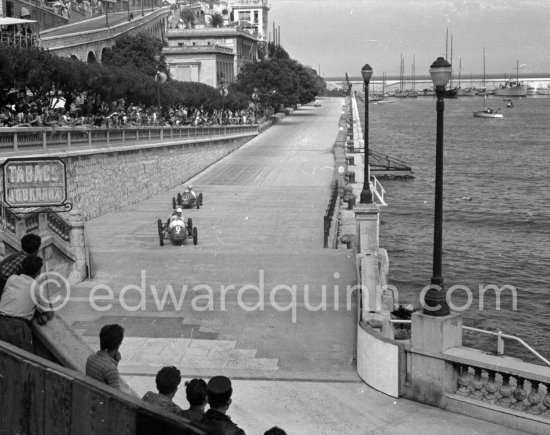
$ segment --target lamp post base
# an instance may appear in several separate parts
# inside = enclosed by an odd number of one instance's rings
[[[430,316],[439,317],[446,316],[450,314],[450,309],[447,300],[447,295],[442,283],[439,285],[432,282],[430,287],[424,296],[423,313]]]
[[[372,193],[370,190],[364,189],[361,191],[360,198],[360,203],[365,204],[372,204],[373,202],[373,198]]]

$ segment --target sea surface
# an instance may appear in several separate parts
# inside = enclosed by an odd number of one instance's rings
[[[444,211],[443,234],[443,275],[446,289],[454,288],[451,298],[453,305],[463,311],[465,325],[504,333],[520,337],[545,357],[550,358],[550,98],[537,96],[512,100],[515,108],[507,108],[503,98],[488,97],[487,107],[501,108],[504,119],[473,118],[473,111],[483,109],[483,99],[479,97],[463,97],[456,100],[445,100],[444,137]],[[414,179],[407,181],[382,181],[389,206],[381,208],[380,245],[387,249],[390,261],[389,280],[398,290],[400,303],[420,306],[420,292],[430,281],[432,275],[436,122],[436,103],[433,97],[421,97],[414,99],[398,99],[393,103],[369,104],[369,148],[406,161],[414,169]],[[496,338],[475,333],[465,333],[464,344],[488,351],[496,351]],[[534,362],[525,349],[506,339],[504,353]],[[487,291],[481,299],[479,288],[486,285],[505,286],[499,305],[493,291]],[[357,99],[362,117],[364,101]]]

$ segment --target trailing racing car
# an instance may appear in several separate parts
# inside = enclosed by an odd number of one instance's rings
[[[177,207],[188,208],[192,208],[196,207],[198,210],[203,203],[203,196],[201,192],[197,195],[194,193],[191,186],[188,186],[188,190],[182,193],[178,193],[177,196],[172,198],[172,206],[175,210]]]
[[[191,218],[189,218],[185,221],[181,214],[183,209],[177,208],[164,224],[160,218],[157,222],[160,247],[164,245],[164,239],[170,239],[173,244],[179,245],[183,245],[188,238],[192,238],[194,246],[198,244],[198,232],[196,227],[193,227],[193,223]]]

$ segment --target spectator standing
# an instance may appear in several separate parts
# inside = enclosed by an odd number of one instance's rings
[[[36,255],[40,249],[41,243],[41,237],[35,234],[27,234],[21,238],[21,246],[22,250],[18,253],[12,254],[5,258],[0,264],[0,297],[7,281],[10,276],[16,274],[20,274],[22,270],[22,264],[25,258],[31,255]]]
[[[178,387],[181,382],[181,373],[176,367],[170,366],[162,368],[156,375],[156,383],[158,394],[151,391],[149,391],[143,396],[142,400],[148,403],[159,407],[167,411],[175,414],[179,416],[184,416],[184,411],[176,404],[172,400],[178,389]]]
[[[215,434],[234,435],[245,435],[244,430],[238,427],[230,418],[227,414],[227,411],[232,402],[231,397],[233,391],[230,379],[224,376],[216,376],[211,378],[207,385],[208,402],[210,406],[209,410],[205,414],[201,421],[207,428],[212,430]]]
[[[34,352],[30,322],[36,315],[39,323],[44,324],[53,317],[53,311],[47,311],[44,307],[45,303],[49,305],[49,300],[44,300],[40,287],[35,279],[40,273],[43,263],[42,259],[35,255],[28,255],[23,260],[20,274],[13,274],[7,280],[3,294],[0,300],[0,339],[30,352]]]
[[[207,402],[207,385],[204,380],[195,378],[190,381],[185,383],[186,389],[186,397],[190,405],[189,409],[185,410],[183,416],[190,420],[200,422],[205,414],[205,409]]]
[[[121,344],[124,336],[124,329],[119,324],[110,324],[103,326],[99,334],[100,342],[100,351],[89,356],[86,362],[86,375],[87,375],[112,387],[120,389],[120,380],[118,368],[118,364],[121,358],[119,350]]]

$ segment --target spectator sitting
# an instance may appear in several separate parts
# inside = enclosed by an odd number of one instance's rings
[[[21,267],[21,275],[11,275],[7,280],[4,291],[0,301],[0,339],[30,352],[34,352],[31,329],[29,323],[36,316],[40,324],[44,324],[53,317],[53,311],[48,311],[50,300],[44,301],[41,286],[37,285],[35,279],[40,273],[43,263],[42,259],[35,255],[29,255],[24,258]]]
[[[35,234],[27,234],[21,238],[21,251],[18,253],[12,254],[6,257],[0,264],[0,298],[4,287],[8,279],[11,275],[19,275],[22,271],[22,265],[25,258],[31,255],[36,255],[40,249],[41,243],[41,237]]]
[[[156,374],[156,384],[159,394],[149,391],[143,396],[142,400],[148,403],[159,407],[169,412],[171,412],[179,416],[184,416],[184,411],[176,404],[172,400],[178,389],[178,387],[181,381],[181,374],[179,370],[171,365],[163,368]]]
[[[287,435],[285,431],[284,430],[276,426],[271,428],[264,433],[264,435]]]
[[[112,387],[120,389],[120,383],[118,367],[118,363],[121,358],[119,348],[122,342],[124,334],[124,330],[119,324],[111,324],[103,326],[99,334],[100,342],[100,351],[89,356],[86,362],[86,375],[87,375]]]
[[[188,419],[194,421],[200,421],[204,417],[206,404],[207,404],[207,385],[204,380],[195,378],[185,383],[186,389],[186,397],[190,405],[189,409],[183,411],[183,416]]]
[[[226,414],[228,409],[231,404],[231,396],[233,392],[230,379],[224,376],[216,376],[211,378],[207,385],[208,402],[210,406],[209,410],[205,414],[201,421],[207,428],[212,430],[212,433],[232,435],[245,435],[244,431],[231,421],[230,417]]]

